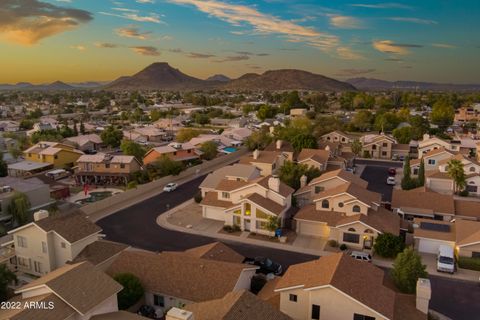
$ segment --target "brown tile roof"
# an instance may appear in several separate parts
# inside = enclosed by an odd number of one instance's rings
[[[277,286],[278,281],[282,278],[278,277],[276,277],[273,279],[268,281],[257,295],[259,298],[269,303],[279,310],[280,307],[280,295],[279,293],[274,291],[276,286]]]
[[[410,145],[408,144],[393,144],[392,146],[392,150],[401,150],[406,151],[410,150]]]
[[[414,237],[418,237],[431,239],[435,239],[447,241],[455,242],[455,224],[450,222],[438,220],[425,219],[419,218],[414,218],[414,225],[419,226],[414,228]],[[448,232],[435,231],[422,228],[421,225],[423,223],[431,223],[441,225],[447,225],[451,227]]]
[[[431,150],[424,154],[423,153],[423,158],[427,158],[441,153],[445,152],[449,153],[453,155],[454,153],[450,151],[445,149],[446,148],[441,147],[441,148]]]
[[[218,193],[216,192],[210,191],[212,192],[207,192],[201,202],[202,205],[218,207],[225,208],[231,207],[232,206],[232,202],[221,200],[218,199]]]
[[[411,295],[399,293],[396,293],[395,302],[395,307],[394,311],[395,313],[394,320],[427,320],[428,316],[420,311],[416,307],[416,299],[415,295]]]
[[[231,180],[223,179],[218,184],[215,189],[219,191],[232,191],[241,188],[250,184],[252,184],[251,183],[244,181]]]
[[[73,261],[75,263],[86,261],[91,263],[96,266],[104,262],[118,254],[130,246],[124,244],[105,240],[97,240],[84,248],[77,256]]]
[[[277,151],[290,152],[294,152],[294,149],[292,145],[287,141],[282,140],[280,149],[278,149],[277,150],[276,141],[274,141],[267,146],[264,150],[267,151]]]
[[[0,311],[0,319],[19,320],[30,320],[34,319],[51,320],[63,320],[68,318],[76,313],[75,310],[53,293],[40,295],[23,299],[20,294],[7,301],[14,302],[20,302],[22,306],[26,303],[35,302],[47,304],[52,302],[54,306],[54,310],[39,308],[15,308],[5,309],[3,307]]]
[[[275,202],[256,193],[254,193],[249,195],[245,198],[251,201],[257,205],[277,215],[281,214],[286,208],[286,206],[283,206]]]
[[[475,201],[461,200],[454,200],[455,210],[455,214],[457,215],[475,218],[478,219],[476,220],[480,219],[480,202]]]
[[[71,243],[78,241],[96,233],[99,233],[102,229],[87,218],[83,212],[77,210],[76,212],[54,215],[34,222],[32,222],[46,232],[54,231],[66,240]]]
[[[429,178],[441,179],[452,180],[448,173],[446,172],[441,172],[437,170],[430,170],[425,172],[425,176]]]
[[[147,320],[148,318],[143,317],[134,313],[125,311],[115,311],[117,312],[113,312],[96,315],[90,318],[92,320]]]
[[[214,242],[209,244],[186,250],[184,253],[195,257],[200,258],[220,261],[236,263],[243,263],[245,257],[235,251],[226,245],[220,242]]]
[[[346,193],[367,204],[367,205],[371,205],[372,203],[381,204],[381,194],[368,190],[354,183],[348,182],[337,187],[318,193],[313,200],[314,201],[325,198],[335,196],[339,194]]]
[[[297,157],[297,161],[301,162],[302,161],[309,159],[313,159],[319,163],[323,163],[327,162],[330,156],[330,152],[326,150],[318,149],[311,149],[303,148]]]
[[[125,272],[129,272],[139,277],[145,290],[149,292],[168,295],[190,301],[198,302],[221,298],[227,293],[234,289],[243,270],[253,267],[247,265],[235,263],[223,262],[206,259],[202,259],[183,254],[165,253],[156,254],[152,252],[136,251],[127,251],[121,253],[107,270],[108,274],[113,275]]]
[[[408,191],[404,190],[394,189],[392,195],[392,208],[404,208],[423,209],[431,210],[435,213],[451,214],[453,215],[455,211],[454,202],[453,196],[431,192],[426,191],[422,192],[418,190],[410,190]]]
[[[347,182],[351,182],[356,184],[364,188],[367,188],[368,184],[368,182],[362,179],[358,176],[351,173],[345,170],[341,169],[337,169],[337,170],[326,172],[322,174],[322,175],[318,177],[313,179],[309,184],[312,185],[322,181],[337,177]]]
[[[280,187],[279,192],[283,197],[287,197],[295,191],[295,190],[286,184],[282,182],[280,182]],[[269,189],[268,184],[268,180],[273,176],[267,176],[262,178],[256,182],[258,185],[262,186],[267,189]]]
[[[330,285],[341,291],[347,295],[373,309],[387,318],[394,319],[395,299],[395,292],[383,285],[384,273],[381,269],[371,264],[358,261],[343,253],[339,253],[328,256],[324,256],[316,260],[290,266],[276,287],[276,291],[297,286],[301,286],[305,289],[321,286]]]
[[[295,220],[303,220],[321,222],[325,223],[330,226],[336,226],[338,222],[347,216],[343,213],[332,211],[320,211],[316,209],[314,204],[310,204],[301,208],[294,217]]]
[[[480,222],[467,220],[458,219],[455,221],[456,237],[456,244],[459,246],[464,246],[480,242]]]
[[[269,304],[248,291],[242,290],[227,293],[224,297],[219,299],[198,303],[188,305],[183,309],[193,312],[194,318],[197,320],[290,320],[291,318]]]
[[[276,162],[278,156],[280,156],[280,153],[276,151],[268,151],[262,150],[264,151],[259,151],[259,154],[257,159],[253,159],[253,154],[246,155],[240,158],[239,163],[241,164],[262,163],[272,164]]]
[[[24,292],[38,286],[45,285],[64,301],[66,302],[77,311],[83,315],[88,312],[100,303],[104,301],[122,290],[122,286],[118,283],[109,277],[103,272],[98,270],[91,264],[87,262],[83,262],[71,265],[66,265],[55,270],[42,277],[35,280],[17,290],[17,292]]]

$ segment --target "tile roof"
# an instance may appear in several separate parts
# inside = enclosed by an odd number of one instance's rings
[[[139,277],[145,290],[152,293],[164,294],[189,301],[198,302],[221,298],[227,293],[233,291],[244,269],[252,268],[252,266],[243,264],[224,262],[199,258],[184,254],[170,253],[166,252],[158,254],[152,252],[138,251],[127,251],[121,253],[107,270],[107,274],[114,275],[120,273],[129,272]]]
[[[279,194],[283,196],[283,197],[287,197],[295,191],[295,190],[283,182],[280,181],[280,185]],[[267,176],[262,178],[256,182],[258,185],[262,186],[267,189],[269,189],[268,184],[269,179],[273,176]]]
[[[454,200],[455,210],[455,214],[457,215],[476,218],[477,220],[480,219],[480,202],[476,201],[460,200]]]
[[[196,320],[287,320],[292,319],[268,303],[262,300],[253,294],[244,290],[229,292],[222,298],[214,300],[187,305],[184,309],[192,312]]]
[[[102,141],[99,135],[95,134],[89,134],[85,135],[82,135],[71,137],[66,138],[66,140],[77,144],[80,146],[82,146],[89,142],[92,142],[96,144],[100,144],[103,142]]]
[[[434,156],[441,153],[445,152],[449,153],[453,155],[454,153],[442,147],[439,147],[441,148],[431,150],[424,154],[423,153],[423,158],[426,158]]]
[[[236,263],[243,263],[245,257],[235,251],[226,245],[220,242],[214,242],[209,244],[194,248],[184,251],[184,253],[195,257],[200,258],[220,261]]]
[[[456,245],[460,246],[464,246],[476,243],[480,243],[480,222],[476,221],[465,220],[459,219],[455,219],[456,241]]]
[[[259,293],[258,291],[257,297],[271,304],[278,309],[280,309],[280,294],[277,292],[275,292],[275,286],[276,288],[278,281],[282,278],[280,277],[276,277],[273,279],[268,281],[260,291]]]
[[[54,310],[39,308],[18,308],[4,309],[0,310],[0,319],[17,320],[30,320],[34,319],[51,320],[63,320],[67,319],[75,314],[75,310],[53,293],[46,293],[48,294],[39,295],[23,299],[21,295],[18,295],[7,301],[10,302],[20,302],[21,304],[33,302],[44,303],[44,304],[53,303],[54,306]]]
[[[220,168],[209,174],[207,176],[203,181],[200,186],[200,188],[215,188],[221,180],[228,176],[232,177],[236,177],[240,178],[247,179],[251,177],[259,177],[259,170],[254,166],[247,164],[237,164],[239,163],[233,165],[227,166]]]
[[[206,193],[201,202],[202,205],[218,207],[224,208],[228,208],[232,206],[233,203],[229,201],[221,200],[218,199],[218,193],[213,191],[211,191]]]
[[[415,218],[414,223],[417,227],[414,226],[414,237],[418,237],[432,239],[455,242],[455,224],[450,222],[438,220]],[[450,226],[449,231],[447,232],[436,231],[423,228],[420,227],[422,223],[436,224],[441,225],[445,225]]]
[[[337,253],[308,262],[290,266],[276,287],[277,291],[297,286],[301,286],[305,289],[314,288],[320,286],[330,285],[341,291],[345,294],[362,303],[389,319],[394,319],[395,299],[395,292],[383,285],[384,274],[383,270],[371,264],[358,261],[343,253]]]
[[[331,197],[344,193],[346,193],[367,204],[367,205],[371,205],[372,203],[381,204],[381,194],[368,190],[352,182],[347,183],[343,184],[334,188],[318,193],[312,201],[317,201],[324,198]]]
[[[264,151],[259,151],[258,159],[254,159],[253,154],[249,154],[241,157],[239,161],[239,163],[243,164],[260,163],[264,163],[271,164],[275,163],[277,159],[280,155],[280,153],[276,151],[268,151],[262,150]]]
[[[301,162],[302,161],[309,159],[313,159],[319,163],[323,163],[327,162],[330,156],[330,151],[319,149],[311,149],[303,148],[297,157],[297,161]]]
[[[312,185],[317,183],[323,181],[337,177],[345,181],[346,182],[351,182],[356,184],[366,189],[368,185],[367,181],[362,179],[358,176],[347,171],[342,169],[336,169],[338,170],[329,171],[324,173],[320,176],[316,178],[315,178],[308,184]]]
[[[216,189],[218,191],[231,191],[236,190],[245,186],[252,184],[253,183],[249,182],[241,180],[242,181],[224,179],[217,184]]]
[[[424,209],[431,210],[435,213],[451,214],[455,214],[455,209],[453,196],[426,191],[421,191],[417,189],[405,191],[407,190],[394,189],[392,195],[392,208],[403,208]]]
[[[117,255],[121,252],[130,246],[124,244],[105,240],[98,240],[88,245],[77,255],[73,261],[75,263],[85,261],[89,262],[96,266]]]
[[[250,201],[274,214],[279,215],[286,209],[286,206],[283,206],[279,204],[274,201],[264,197],[256,193],[254,193],[249,195],[244,199],[248,199]]]
[[[294,152],[294,149],[292,145],[287,141],[282,140],[281,143],[281,148],[279,149],[277,149],[277,141],[274,141],[269,144],[264,150],[267,151],[292,152]]]
[[[94,316],[89,319],[91,320],[145,320],[149,319],[131,312],[124,311],[122,310],[123,311],[118,311],[114,312],[106,313],[95,315]]]

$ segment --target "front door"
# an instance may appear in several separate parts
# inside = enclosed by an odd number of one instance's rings
[[[363,244],[364,249],[371,249],[373,244],[373,237],[371,236],[365,236],[364,239],[364,246]]]
[[[250,228],[251,223],[250,219],[245,219],[244,222],[244,231],[250,231],[250,230],[251,226]]]

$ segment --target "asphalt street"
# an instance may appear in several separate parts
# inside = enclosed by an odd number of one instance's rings
[[[355,162],[358,166],[358,164],[367,165],[361,175],[361,178],[369,182],[368,188],[366,189],[382,194],[382,200],[386,202],[391,202],[393,186],[386,184],[388,176],[388,169],[392,167],[399,168],[402,164],[398,162],[379,161],[365,160],[356,160]],[[398,180],[397,183],[401,183]]]

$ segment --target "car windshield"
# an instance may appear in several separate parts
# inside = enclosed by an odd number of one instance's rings
[[[439,262],[444,264],[448,264],[452,265],[454,264],[454,260],[452,258],[448,257],[440,256],[439,258]]]
[[[268,258],[264,260],[263,263],[266,267],[268,267],[272,266],[273,262],[269,259]]]

